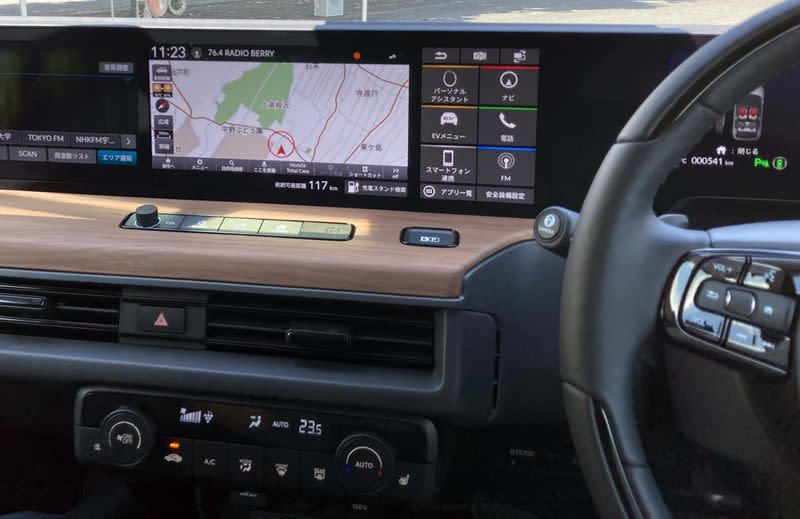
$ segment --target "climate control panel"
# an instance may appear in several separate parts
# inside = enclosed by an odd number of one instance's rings
[[[115,466],[129,470],[195,480],[247,490],[271,489],[314,494],[373,495],[406,500],[430,497],[435,493],[437,476],[437,431],[430,420],[330,412],[314,409],[195,398],[180,395],[97,388],[80,390],[76,399],[74,434],[76,455],[80,462]]]

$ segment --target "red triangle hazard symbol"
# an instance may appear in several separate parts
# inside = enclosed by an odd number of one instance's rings
[[[284,149],[283,145],[279,145],[279,147],[277,151],[277,155],[282,156],[284,156],[286,153]]]
[[[157,327],[166,327],[170,326],[163,312],[160,312],[158,316],[154,322],[154,326]]]

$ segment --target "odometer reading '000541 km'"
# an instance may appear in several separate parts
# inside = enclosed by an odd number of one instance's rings
[[[326,62],[296,62],[283,58],[282,51],[270,50],[190,47],[187,59],[171,57],[149,61],[153,165],[154,169],[226,173],[246,173],[265,176],[272,190],[400,197],[407,197],[409,130],[409,64],[396,63]]]

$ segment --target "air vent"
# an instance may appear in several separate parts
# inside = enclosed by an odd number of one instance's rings
[[[207,348],[214,350],[269,354],[421,369],[431,369],[434,364],[434,310],[402,306],[249,296],[215,295],[211,294],[208,303],[208,323]]]
[[[7,281],[0,281],[0,333],[58,337],[91,340],[117,340],[119,314],[120,292],[97,285],[81,284],[47,284],[41,283],[12,284]]]

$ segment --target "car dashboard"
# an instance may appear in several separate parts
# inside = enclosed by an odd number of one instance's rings
[[[578,474],[565,434],[558,363],[558,315],[564,260],[535,244],[533,223],[538,212],[554,204],[578,212],[598,166],[632,112],[668,73],[715,33],[647,27],[297,24],[276,26],[67,25],[46,21],[5,23],[0,30],[0,268],[0,376],[32,385],[18,394],[26,403],[49,399],[48,412],[23,419],[23,405],[1,414],[3,425],[67,436],[80,465],[105,467],[134,480],[154,477],[228,492],[248,506],[281,508],[287,496],[343,504],[351,510],[474,503],[477,496],[524,508],[546,493],[548,502],[580,516],[591,508],[586,494],[563,491]],[[694,229],[758,218],[794,217],[798,212],[794,124],[800,115],[792,100],[800,74],[795,68],[749,94],[678,164],[654,203],[657,214],[684,213]]]

